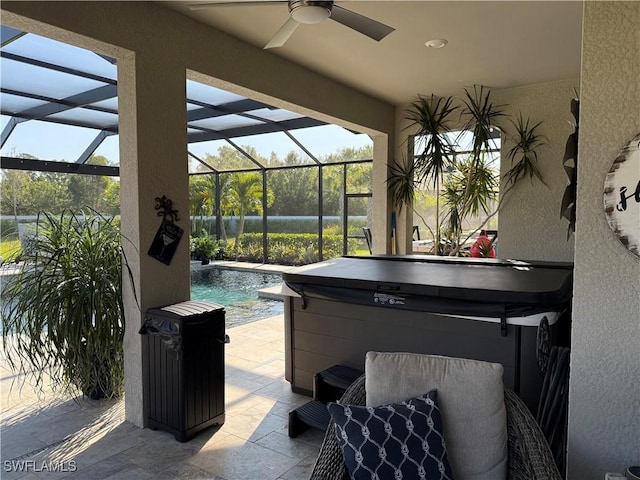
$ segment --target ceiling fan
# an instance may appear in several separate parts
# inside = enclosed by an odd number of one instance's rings
[[[283,46],[300,24],[317,24],[328,18],[355,30],[377,41],[381,40],[396,29],[391,27],[370,18],[336,5],[334,1],[312,0],[239,0],[233,1],[222,0],[190,5],[190,10],[198,10],[226,5],[234,5],[239,6],[287,3],[290,17],[282,26],[264,48],[269,49]]]

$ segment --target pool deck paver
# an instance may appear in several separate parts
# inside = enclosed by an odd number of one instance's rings
[[[284,323],[282,315],[231,328],[227,331],[231,340],[225,350],[225,399],[226,421],[222,427],[214,427],[201,432],[189,442],[179,443],[167,432],[139,428],[125,421],[124,400],[98,401],[56,398],[49,394],[41,401],[28,384],[19,389],[14,381],[19,379],[8,368],[5,361],[0,361],[0,390],[1,466],[0,477],[4,480],[38,480],[77,479],[106,480],[180,479],[225,480],[287,480],[308,478],[323,436],[321,431],[309,430],[293,440],[287,433],[288,412],[310,399],[291,392],[290,385],[284,378]],[[62,467],[64,471],[45,471],[42,465]],[[23,469],[6,468],[21,465]]]
[[[280,273],[294,270],[301,267],[291,266],[259,263],[225,260],[212,260],[207,265],[203,265],[198,261],[191,261],[191,268],[194,269],[222,268],[223,269],[237,270],[260,271],[274,273]]]

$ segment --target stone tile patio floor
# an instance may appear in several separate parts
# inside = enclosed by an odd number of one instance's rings
[[[226,422],[221,428],[213,427],[202,432],[189,442],[179,443],[167,432],[139,428],[124,421],[124,401],[100,401],[47,398],[42,402],[29,385],[20,387],[4,361],[0,363],[0,397],[2,401],[0,444],[2,465],[0,475],[3,480],[70,479],[112,480],[167,479],[248,480],[288,480],[308,478],[322,439],[322,432],[310,430],[291,440],[287,433],[287,412],[310,399],[291,392],[290,385],[284,378],[284,328],[282,315],[264,320],[239,326],[227,330],[232,342],[226,347]]]

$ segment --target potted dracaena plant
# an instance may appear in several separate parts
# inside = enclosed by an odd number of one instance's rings
[[[440,189],[444,174],[452,165],[453,144],[450,134],[453,114],[458,108],[453,103],[453,97],[438,97],[431,95],[430,97],[418,96],[407,111],[405,117],[410,123],[407,128],[415,129],[415,137],[419,139],[415,146],[418,150],[414,162],[406,158],[402,163],[391,165],[391,174],[387,181],[388,187],[391,193],[393,203],[401,208],[404,205],[412,205],[417,192],[417,188],[422,185],[432,185],[437,193]],[[440,197],[436,195],[436,228],[432,230],[423,218],[423,223],[433,236],[436,254],[440,253],[441,240],[440,215]]]
[[[515,131],[510,140],[513,144],[506,156],[511,163],[511,167],[504,176],[504,187],[499,199],[497,209],[491,210],[498,196],[499,177],[492,165],[492,152],[495,148],[494,139],[501,120],[506,116],[503,110],[504,105],[497,105],[491,101],[490,91],[482,86],[474,86],[473,90],[465,89],[465,96],[460,107],[455,106],[453,97],[420,96],[408,107],[406,119],[410,121],[408,128],[414,129],[415,137],[421,139],[415,144],[418,149],[413,160],[407,159],[390,167],[390,174],[387,183],[393,204],[399,208],[413,204],[420,186],[430,183],[435,189],[435,228],[431,229],[426,220],[413,208],[414,214],[419,217],[434,238],[434,254],[458,255],[460,248],[496,214],[510,191],[519,180],[527,176],[544,182],[537,166],[537,150],[545,144],[545,138],[536,131],[542,122],[534,124],[520,114],[516,122],[509,119]],[[454,146],[469,131],[472,139],[468,156],[459,160],[454,156]],[[485,221],[463,239],[463,222],[467,216],[478,216],[482,214],[486,215]],[[457,124],[462,125],[460,137],[453,138],[452,132],[453,113],[459,110],[461,119]]]
[[[89,209],[81,213],[66,211],[57,216],[42,212],[38,217],[32,248],[22,256],[22,268],[3,285],[2,328],[3,344],[7,360],[13,369],[33,380],[41,393],[49,382],[54,391],[79,392],[93,399],[117,397],[122,393],[124,381],[123,343],[124,317],[121,288],[123,259],[117,218],[107,218]]]

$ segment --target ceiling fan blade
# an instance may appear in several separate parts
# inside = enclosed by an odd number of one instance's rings
[[[189,9],[193,11],[208,9],[213,7],[220,6],[255,6],[269,4],[274,4],[287,3],[287,0],[236,0],[234,1],[222,0],[220,1],[208,2],[189,5]]]
[[[343,8],[334,4],[332,8],[330,19],[342,24],[355,30],[377,41],[380,41],[396,29],[386,25],[370,18],[349,10]]]
[[[291,17],[290,17],[276,33],[266,46],[265,45],[264,49],[268,49],[275,48],[283,46],[293,33],[299,25],[299,23]]]

